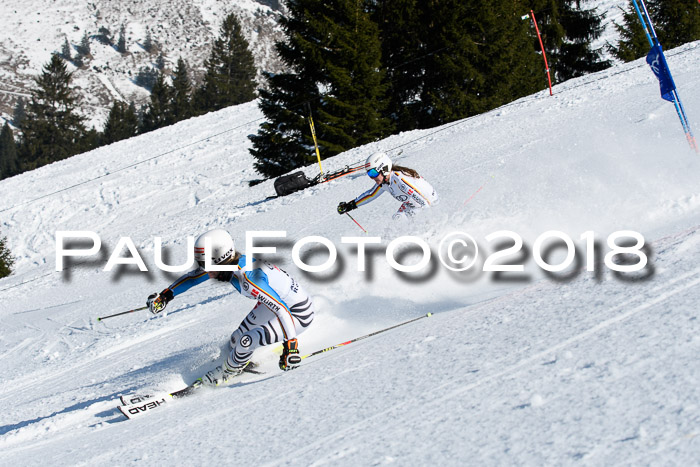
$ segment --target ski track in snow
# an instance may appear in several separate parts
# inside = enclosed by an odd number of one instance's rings
[[[213,459],[245,465],[494,464],[660,464],[695,465],[700,457],[700,329],[696,304],[700,299],[700,158],[688,149],[672,105],[660,100],[658,83],[642,60],[556,85],[554,98],[544,91],[481,115],[438,128],[400,134],[323,161],[325,171],[360,162],[377,149],[389,150],[397,163],[417,168],[439,190],[441,202],[409,225],[389,221],[398,204],[386,196],[355,211],[357,221],[385,243],[401,235],[417,235],[436,247],[445,234],[462,229],[475,237],[485,256],[494,249],[484,236],[504,228],[519,233],[528,247],[523,281],[494,280],[491,275],[454,275],[439,266],[420,280],[395,274],[378,253],[368,259],[368,271],[359,273],[354,251],[339,244],[342,236],[359,236],[360,230],[334,207],[372,186],[361,173],[281,198],[265,199],[275,193],[271,180],[249,188],[248,181],[255,178],[247,135],[256,131],[261,114],[254,103],[225,109],[1,181],[0,228],[18,258],[16,275],[0,280],[0,370],[0,445],[5,463],[66,465],[200,463]],[[122,393],[176,391],[214,366],[226,353],[228,337],[252,306],[224,284],[204,284],[175,299],[161,318],[139,312],[99,322],[95,318],[141,306],[148,294],[163,288],[177,276],[153,270],[153,237],[161,235],[172,265],[184,262],[185,238],[215,227],[228,228],[241,249],[246,230],[286,230],[272,260],[292,273],[314,295],[318,316],[300,339],[301,353],[309,353],[431,312],[434,316],[305,360],[301,369],[281,374],[272,349],[257,350],[254,358],[266,374],[180,401],[128,422],[116,408]],[[606,268],[595,274],[581,267],[573,280],[559,282],[543,276],[530,256],[535,237],[549,230],[562,230],[582,247],[581,233],[594,230],[604,252],[606,236],[619,229],[642,232],[651,249],[650,278],[623,281]],[[321,235],[336,243],[342,262],[335,271],[314,276],[302,272],[290,261],[292,243],[308,235]],[[692,124],[700,115],[698,42],[666,52]],[[99,258],[73,260],[67,272],[55,272],[55,230],[95,230],[104,244]],[[120,236],[130,236],[152,272],[141,274],[130,268],[102,270]],[[313,177],[318,165],[302,169]]]

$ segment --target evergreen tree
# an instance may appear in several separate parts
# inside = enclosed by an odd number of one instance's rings
[[[75,99],[70,86],[72,75],[66,71],[66,65],[58,55],[54,54],[49,62],[44,67],[41,75],[35,79],[36,86],[27,110],[27,116],[21,124],[22,136],[19,153],[22,170],[28,170],[69,157],[83,150],[84,139],[86,132],[82,118],[75,111]]]
[[[26,116],[26,109],[24,97],[20,97],[17,102],[14,108],[13,113],[13,123],[15,127],[19,128]]]
[[[428,2],[424,14],[437,20],[427,22],[423,31],[428,50],[435,52],[425,58],[425,75],[420,95],[421,105],[418,122],[421,128],[431,127],[451,121],[484,112],[537,89],[533,81],[534,62],[516,60],[522,52],[534,57],[524,46],[527,36],[525,28],[518,23],[509,2],[499,1],[492,3],[485,8],[481,2],[463,2],[459,0],[442,2]],[[519,69],[516,63],[526,66],[524,70]]]
[[[125,25],[121,25],[120,31],[118,39],[116,49],[117,47],[117,51],[123,54],[127,52],[126,43],[126,34]]]
[[[141,130],[142,134],[171,124],[174,122],[172,107],[173,95],[173,89],[165,80],[164,74],[159,73],[150,95],[150,102],[143,117],[143,124]]]
[[[178,121],[190,118],[193,114],[191,99],[191,85],[187,69],[187,63],[181,58],[177,62],[177,67],[174,73],[173,82],[173,92],[172,109],[174,121]]]
[[[692,2],[677,0],[647,0],[646,3],[649,14],[660,43],[666,50],[700,39],[700,7]],[[612,46],[611,51],[618,58],[625,61],[630,61],[644,56],[649,52],[650,46],[632,0],[629,0],[627,8],[623,13],[623,24],[615,24],[621,38],[616,48]]]
[[[133,102],[128,105],[123,102],[118,101],[113,104],[103,131],[102,138],[103,144],[108,144],[132,137],[138,134],[139,125],[135,109]]]
[[[382,0],[376,2],[373,16],[380,25],[383,51],[383,61],[386,66],[391,99],[388,114],[396,123],[399,130],[430,127],[485,111],[538,89],[537,57],[529,45],[531,41],[527,27],[513,1],[499,0],[488,3],[458,0],[427,1],[407,0]]]
[[[158,72],[150,66],[142,66],[139,70],[134,80],[135,84],[144,88],[150,91],[154,86],[158,76]]]
[[[622,12],[623,16],[623,24],[619,24],[615,23],[615,27],[620,35],[620,39],[617,46],[610,45],[610,49],[612,54],[619,59],[628,62],[644,56],[649,52],[650,46],[642,25],[634,8],[632,0],[629,0],[628,8]]]
[[[582,0],[530,0],[522,9],[523,15],[531,9],[535,12],[552,76],[554,82],[560,82],[589,73],[602,70],[610,66],[610,62],[601,58],[604,47],[595,50],[591,49],[591,43],[600,37],[604,29],[602,23],[604,15],[598,14],[595,8],[591,9],[586,9],[581,6]],[[533,31],[533,38],[532,45],[535,50],[540,51],[540,45]]]
[[[267,177],[277,176],[315,160],[312,140],[307,120],[308,104],[314,111],[314,121],[322,157],[330,157],[340,152],[390,134],[390,122],[382,116],[386,101],[378,28],[370,19],[367,9],[368,2],[355,0],[324,2],[320,0],[294,0],[287,2],[288,15],[280,20],[287,39],[276,44],[277,51],[290,72],[267,75],[269,90],[260,90],[260,107],[267,119],[251,137],[256,170]]]
[[[202,87],[198,90],[197,103],[198,109],[201,113],[255,100],[255,76],[256,72],[252,53],[250,52],[248,43],[242,35],[240,23],[234,14],[229,14],[225,19],[220,29],[219,36],[214,43],[213,49],[205,65],[206,69]]]
[[[669,49],[674,48],[686,43],[700,40],[700,4],[692,1],[680,0],[651,0],[652,16],[659,39],[664,49]]]
[[[155,65],[157,70],[164,71],[165,69],[165,59],[163,53],[160,53],[156,59]]]
[[[70,61],[72,58],[71,50],[71,46],[67,38],[65,38],[64,43],[61,50],[61,57],[65,60]]]
[[[90,40],[87,31],[82,35],[81,41],[78,47],[77,46],[77,51],[80,55],[84,57],[89,56],[91,55]]]
[[[420,91],[423,87],[424,74],[426,65],[425,60],[430,52],[421,31],[424,23],[417,0],[381,0],[376,2],[372,17],[379,26],[382,49],[382,61],[386,71],[386,81],[389,87],[387,113],[399,130],[410,130],[418,127],[418,114],[420,110]]]
[[[3,236],[0,240],[0,278],[9,276],[12,272],[12,268],[14,264],[14,259],[7,245],[7,238]]]
[[[84,152],[89,151],[98,147],[102,145],[101,138],[101,133],[93,128],[91,128],[86,130],[79,144],[77,152]]]
[[[581,0],[561,2],[561,22],[565,35],[561,48],[554,54],[555,76],[558,81],[563,81],[590,73],[600,71],[611,66],[611,62],[602,59],[603,46],[596,50],[591,49],[591,43],[600,37],[604,30],[603,21],[605,15],[599,15],[595,9],[581,9]]]
[[[105,45],[112,46],[113,42],[111,31],[107,28],[103,26],[98,29],[98,34],[94,36],[98,41]]]
[[[259,173],[267,177],[275,177],[307,164],[313,160],[313,142],[309,133],[309,126],[305,118],[308,111],[304,104],[312,102],[316,103],[320,101],[320,92],[314,81],[304,79],[301,75],[291,73],[265,74],[270,90],[260,89],[259,107],[268,120],[261,124],[256,135],[249,135],[254,147],[249,151],[257,160],[254,166]],[[328,157],[326,151],[322,150],[322,157]]]
[[[147,34],[145,39],[144,42],[143,47],[147,52],[151,53],[153,52],[155,47],[150,30],[147,30]]]
[[[6,121],[0,132],[0,179],[6,178],[17,173],[17,154],[16,143],[14,139],[13,133],[8,123]]]
[[[319,49],[320,57],[325,66],[325,75],[320,83],[324,85],[325,91],[322,101],[313,103],[319,115],[315,122],[319,145],[323,148],[326,158],[351,148],[377,140],[391,132],[391,121],[382,115],[388,102],[385,97],[387,87],[384,83],[384,70],[381,63],[381,46],[378,27],[371,19],[367,11],[362,11],[362,1],[344,1],[331,6],[326,5],[322,11],[323,17],[315,24],[328,38],[326,46]]]

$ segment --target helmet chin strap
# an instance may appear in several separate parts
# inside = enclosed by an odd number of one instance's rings
[[[385,170],[383,171],[382,172],[383,178],[382,185],[385,184],[389,184],[390,175],[390,171]]]

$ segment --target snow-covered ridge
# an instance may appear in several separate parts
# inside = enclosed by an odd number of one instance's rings
[[[3,13],[0,23],[4,32],[0,40],[0,116],[11,116],[13,105],[19,95],[28,96],[33,84],[32,77],[38,74],[54,52],[60,52],[66,38],[74,46],[79,45],[84,34],[97,35],[100,28],[105,27],[111,32],[115,45],[122,25],[126,28],[127,54],[121,55],[114,47],[101,44],[95,40],[91,40],[91,59],[86,61],[87,68],[78,69],[69,64],[69,70],[74,72],[73,83],[81,100],[81,109],[91,119],[90,123],[100,128],[114,100],[142,102],[148,97],[148,91],[136,85],[133,80],[141,67],[154,64],[158,54],[148,54],[143,47],[148,29],[165,56],[166,68],[173,70],[179,58],[185,59],[195,75],[201,76],[204,60],[208,57],[211,45],[226,15],[231,12],[236,13],[241,21],[244,35],[249,42],[259,70],[279,71],[280,63],[274,51],[274,41],[281,39],[281,31],[277,24],[281,6],[275,1],[240,0],[232,3],[221,0],[137,0],[128,2],[68,0],[42,0],[30,2],[9,2],[4,0],[0,3]],[[78,52],[73,47],[72,56]]]

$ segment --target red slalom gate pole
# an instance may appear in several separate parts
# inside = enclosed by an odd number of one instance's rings
[[[553,96],[552,88],[550,72],[543,43],[539,29],[535,17],[534,12],[532,9],[530,13],[538,37],[542,52],[549,84],[550,96]]]

